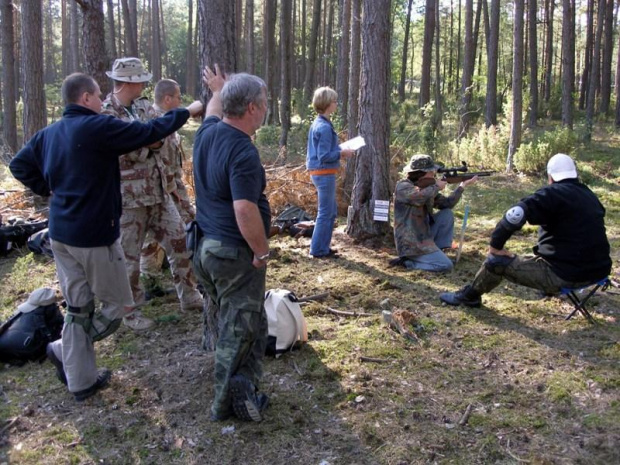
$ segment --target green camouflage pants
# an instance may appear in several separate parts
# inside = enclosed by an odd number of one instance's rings
[[[480,294],[488,293],[499,285],[504,278],[516,284],[540,290],[548,294],[557,294],[564,287],[576,288],[586,286],[588,282],[577,283],[566,281],[555,274],[548,262],[541,257],[535,256],[516,257],[512,260],[504,257],[488,257],[477,273],[472,284],[472,289]]]
[[[212,408],[213,415],[222,416],[232,411],[229,390],[229,379],[236,374],[242,374],[258,388],[263,371],[262,364],[268,338],[268,326],[264,303],[266,268],[257,269],[252,264],[253,252],[247,247],[224,246],[218,241],[204,238],[201,242],[194,260],[194,268],[198,278],[213,301],[219,306],[218,337],[215,356],[215,396]]]

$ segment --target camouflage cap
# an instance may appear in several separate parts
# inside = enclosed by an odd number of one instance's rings
[[[441,167],[435,164],[431,156],[424,154],[417,154],[412,156],[409,162],[405,167],[404,172],[408,173],[416,171],[434,171]]]
[[[106,71],[107,76],[116,81],[135,83],[149,82],[152,78],[152,74],[147,71],[140,59],[133,57],[128,57],[126,58],[120,58],[115,60],[112,67],[112,71]]]

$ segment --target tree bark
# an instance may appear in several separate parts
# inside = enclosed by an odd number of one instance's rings
[[[13,155],[17,150],[17,137],[16,104],[15,98],[16,90],[16,83],[14,77],[15,72],[14,49],[15,45],[14,36],[13,5],[12,0],[1,0],[0,5],[1,35],[2,45],[2,61],[3,59],[2,71],[3,121],[3,134],[4,140]]]
[[[47,84],[51,84],[55,82],[57,78],[57,72],[55,62],[55,37],[53,19],[54,19],[54,15],[52,2],[47,2],[43,5],[47,8],[43,17],[45,41],[44,42],[44,82]]]
[[[522,128],[522,121],[523,68],[524,38],[524,0],[515,0],[515,16],[513,34],[513,63],[512,80],[513,102],[509,147],[506,165],[506,171],[510,173],[513,169],[514,155],[521,144]]]
[[[23,78],[23,121],[24,141],[27,141],[38,131],[47,125],[43,72],[42,4],[41,0],[30,0],[23,3],[21,8],[22,20],[22,63],[24,67],[22,74]]]
[[[463,70],[460,95],[459,126],[458,137],[459,139],[466,135],[470,123],[470,106],[473,89],[472,85],[475,62],[475,41],[473,31],[473,0],[465,0],[465,32],[463,58]]]
[[[186,72],[186,93],[192,97],[196,95],[196,88],[197,74],[194,49],[193,36],[193,29],[194,17],[193,6],[194,0],[188,0],[188,19],[187,42],[187,46],[186,63],[187,67]]]
[[[342,118],[344,124],[346,127],[349,101],[348,88],[348,84],[350,61],[350,42],[351,12],[351,0],[340,0],[339,19],[339,27],[341,34],[338,43],[336,70],[337,70],[336,85],[336,91],[338,95],[338,111]]]
[[[538,59],[537,36],[536,30],[537,28],[537,0],[528,0],[529,40],[530,86],[529,126],[534,128],[537,124],[538,114]]]
[[[308,49],[308,56],[305,80],[304,93],[304,100],[305,104],[309,104],[311,102],[315,84],[317,45],[320,25],[321,11],[321,0],[314,0],[313,5],[313,9],[311,30],[310,41]]]
[[[80,38],[80,17],[78,9],[78,3],[74,0],[70,0],[71,7],[70,8],[71,13],[70,26],[70,73],[77,72],[80,68],[80,47],[81,43]]]
[[[545,55],[546,63],[544,77],[544,87],[543,98],[545,102],[549,102],[551,95],[553,64],[554,41],[553,34],[553,26],[554,22],[553,17],[554,14],[555,0],[546,0],[546,9],[545,7],[547,25],[546,36],[546,45],[545,47],[546,51]]]
[[[74,0],[80,5],[83,16],[83,26],[82,31],[83,43],[82,47],[85,72],[90,75],[96,80],[100,87],[102,94],[105,95],[110,87],[109,80],[106,75],[105,72],[108,67],[108,60],[105,47],[104,14],[103,11],[103,0]]]
[[[151,47],[151,71],[153,75],[153,82],[155,83],[161,80],[162,74],[161,45],[160,22],[160,7],[159,0],[151,0],[151,41],[150,39]]]
[[[574,107],[573,94],[575,83],[575,69],[574,38],[574,30],[575,26],[574,19],[574,7],[573,0],[563,0],[562,44],[562,125],[573,130],[573,123]]]
[[[598,10],[597,23],[594,47],[592,58],[591,71],[589,79],[586,113],[586,123],[585,140],[589,141],[591,138],[594,122],[595,107],[596,101],[596,93],[600,80],[601,46],[602,42],[603,28],[605,20],[606,10],[605,0],[600,0],[598,4]]]
[[[406,73],[408,53],[408,46],[410,30],[411,14],[413,0],[408,0],[407,13],[405,27],[405,32],[403,46],[403,50],[401,64],[401,71],[399,84],[398,91],[399,102],[404,102],[405,98],[405,89]]]
[[[604,29],[604,44],[602,47],[603,56],[602,60],[600,102],[600,112],[604,114],[608,114],[610,105],[611,91],[611,86],[613,47],[613,31],[614,27],[613,23],[614,13],[614,0],[606,0],[606,9]]]
[[[132,13],[128,0],[121,0],[123,15],[123,19],[125,30],[125,44],[128,56],[134,57],[138,57],[137,32],[137,20]]]
[[[113,57],[117,57],[118,53],[116,45],[116,40],[114,14],[114,5],[113,0],[107,0],[107,15],[109,34],[109,49]]]
[[[264,38],[265,52],[264,56],[265,82],[267,86],[268,100],[268,110],[266,116],[266,124],[274,124],[277,99],[275,80],[276,80],[276,40],[275,36],[277,13],[277,4],[276,0],[265,0],[264,5],[264,14],[263,18],[264,30]]]
[[[225,73],[235,72],[237,68],[237,47],[235,41],[235,18],[234,3],[227,0],[198,0],[199,12],[199,24],[201,69],[208,65],[213,69],[214,64],[219,64],[221,71]],[[211,96],[211,91],[202,83],[202,100],[207,103]]]
[[[485,110],[485,123],[487,128],[491,126],[497,125],[497,83],[498,61],[499,35],[500,11],[500,0],[491,0],[489,28],[489,38],[487,48],[487,80]]]
[[[589,79],[591,75],[592,58],[594,37],[594,0],[588,0],[587,13],[586,42],[584,57],[584,64],[581,82],[579,104],[579,109],[584,110],[587,105],[587,100],[589,84]]]
[[[246,0],[245,15],[245,40],[246,62],[246,68],[250,74],[255,74],[255,56],[254,33],[254,0]]]
[[[435,111],[433,119],[433,126],[436,128],[440,128],[442,124],[442,103],[440,81],[441,68],[440,53],[440,9],[438,4],[435,10],[436,14],[435,53]]]
[[[363,32],[362,37],[362,70],[360,96],[360,105],[365,110],[360,116],[360,130],[366,139],[367,145],[361,149],[356,156],[356,176],[351,205],[348,217],[347,234],[356,239],[385,236],[390,231],[389,222],[378,222],[373,220],[374,204],[376,200],[390,200],[389,181],[389,167],[390,123],[389,118],[390,86],[385,84],[390,81],[390,16],[385,13],[391,11],[391,0],[364,0]]]
[[[435,16],[436,0],[426,0],[425,14],[423,47],[422,58],[422,68],[419,101],[419,107],[421,108],[425,106],[430,100],[431,71],[432,63],[432,56],[433,38],[435,27]]]
[[[615,95],[616,99],[615,116],[615,123],[617,128],[620,128],[620,35],[619,33],[618,43],[618,47],[615,78]]]
[[[286,147],[288,142],[288,135],[291,125],[291,59],[293,44],[293,35],[291,34],[292,24],[292,0],[282,0],[281,4],[280,27],[281,65],[280,106],[280,112],[282,129],[279,144],[280,148]],[[284,155],[283,160],[287,159]]]

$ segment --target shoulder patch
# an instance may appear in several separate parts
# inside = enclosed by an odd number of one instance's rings
[[[524,222],[524,218],[525,212],[521,206],[518,205],[511,208],[507,211],[505,215],[506,219],[510,224],[515,225],[519,225]]]

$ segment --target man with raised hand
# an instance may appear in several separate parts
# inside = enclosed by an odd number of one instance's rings
[[[188,253],[186,249],[184,224],[174,203],[166,188],[166,169],[160,152],[165,140],[161,140],[125,154],[120,159],[121,181],[123,208],[121,220],[121,241],[125,256],[135,307],[124,319],[124,324],[137,331],[149,329],[155,323],[141,314],[139,307],[145,303],[145,292],[140,280],[140,255],[147,232],[151,232],[154,239],[164,248],[170,264],[174,283],[182,310],[202,309],[203,303],[202,297],[196,289],[196,282],[192,271]],[[147,71],[139,59],[130,57],[118,59],[114,62],[112,71],[106,73],[114,82],[114,89],[107,97],[103,105],[103,112],[125,121],[146,121],[150,119],[151,106],[146,98],[141,97],[146,82],[150,81],[152,74]]]
[[[266,265],[269,255],[268,232],[270,228],[270,207],[265,195],[266,179],[257,149],[252,142],[252,137],[261,125],[267,109],[266,85],[261,78],[243,73],[230,76],[225,82],[217,64],[214,72],[206,66],[203,78],[214,94],[207,105],[206,118],[196,135],[193,156],[197,213],[196,217],[203,236],[193,260],[196,273],[210,297],[219,307],[219,337],[216,344],[215,361],[215,396],[211,409],[211,420],[224,420],[233,414],[242,420],[261,421],[268,402],[267,396],[258,392],[258,385],[263,373],[262,364],[267,342],[267,319],[264,307]]]
[[[555,154],[547,164],[548,184],[531,195],[522,199],[508,210],[497,225],[491,236],[488,256],[472,282],[456,292],[448,292],[440,294],[440,300],[450,305],[480,306],[482,294],[488,293],[499,285],[503,278],[520,285],[540,290],[551,295],[559,293],[562,288],[580,288],[602,279],[608,275],[611,269],[610,246],[607,239],[604,221],[605,209],[595,194],[584,184],[579,181],[575,162],[567,154]],[[521,229],[526,222],[539,226],[539,233],[533,256],[517,256],[503,247],[515,232]]]
[[[10,162],[10,170],[16,178],[38,195],[50,196],[49,231],[61,290],[68,305],[61,339],[48,345],[47,356],[56,367],[59,380],[66,385],[77,401],[86,399],[108,384],[111,376],[110,370],[97,370],[93,342],[112,334],[119,326],[124,313],[133,303],[120,239],[121,198],[119,156],[160,140],[180,128],[189,118],[202,112],[202,104],[196,101],[186,109],[178,109],[148,123],[128,122],[100,114],[102,105],[100,88],[93,77],[76,72],[63,81],[61,92],[66,105],[62,119],[35,134]],[[96,310],[94,297],[102,306]]]

